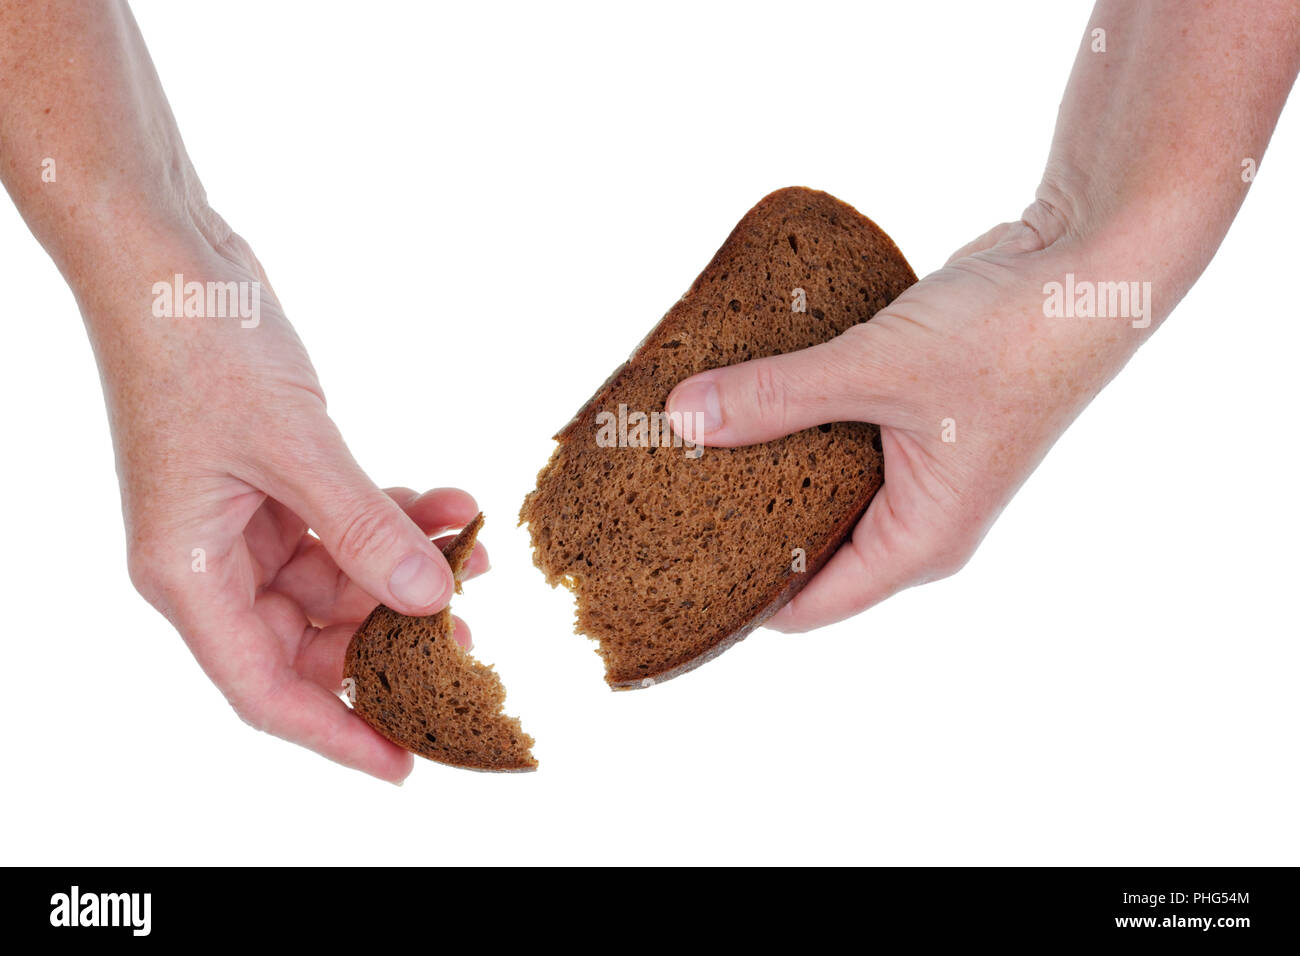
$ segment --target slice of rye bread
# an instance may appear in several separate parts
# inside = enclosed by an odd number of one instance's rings
[[[615,690],[643,687],[679,675],[720,654],[774,614],[816,573],[849,535],[884,479],[879,429],[863,422],[825,425],[760,445],[733,449],[709,448],[693,459],[680,447],[601,447],[599,413],[661,413],[674,385],[700,371],[817,345],[868,319],[917,280],[891,238],[856,210],[826,193],[797,187],[770,193],[745,216],[691,287],[556,438],[558,445],[523,505],[519,521],[528,525],[536,563],[551,584],[565,583],[576,593],[578,631],[598,640],[608,682]],[[797,549],[802,549],[805,570],[795,571]],[[795,311],[803,289],[806,311]]]
[[[483,771],[529,771],[538,766],[530,751],[534,740],[523,731],[519,721],[501,712],[506,692],[493,668],[479,663],[453,639],[454,624],[449,608],[427,617],[408,617],[380,604],[351,639],[345,655],[344,674],[354,682],[354,711],[385,738],[415,754],[449,765]],[[456,578],[456,593],[461,592],[460,576],[484,520],[481,513],[442,550]]]

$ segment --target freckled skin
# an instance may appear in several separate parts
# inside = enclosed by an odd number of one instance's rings
[[[409,614],[432,614],[446,605],[445,597],[416,604],[389,592],[390,574],[406,556],[426,556],[450,593],[451,573],[429,536],[465,525],[479,510],[472,497],[452,488],[419,494],[409,488],[377,489],[351,457],[331,419],[312,364],[250,247],[209,207],[139,33],[124,2],[40,2],[0,2],[0,177],[32,231],[54,259],[76,296],[100,368],[120,481],[131,578],[143,595],[175,625],[205,671],[246,722],[386,780],[399,781],[411,770],[411,756],[363,723],[337,698],[346,643],[358,625],[381,600]],[[154,316],[152,285],[178,273],[187,281],[260,284],[260,320],[251,328],[234,319]],[[467,576],[487,570],[486,552],[480,548],[469,558]],[[56,182],[41,181],[42,159],[56,159]],[[469,631],[459,621],[453,639],[468,645]],[[192,567],[196,548],[205,554],[202,574]]]
[[[765,373],[728,369],[697,376],[718,386],[724,423],[703,444],[727,446],[763,441],[829,420],[869,421],[881,425],[886,480],[849,541],[807,587],[767,623],[778,630],[803,631],[851,616],[904,588],[952,574],[968,559],[993,521],[1059,436],[1168,315],[1207,265],[1249,188],[1239,176],[1242,157],[1260,158],[1300,65],[1300,6],[1289,0],[1251,4],[1101,1],[1089,20],[1062,105],[1048,164],[1034,201],[1018,221],[999,225],[955,253],[946,265],[907,290],[871,321],[813,349],[766,360]],[[1095,281],[1150,281],[1153,303],[1149,328],[1134,328],[1127,319],[1051,319],[1043,316],[1044,285],[1071,273]],[[784,423],[765,421],[746,385],[757,378],[784,389]],[[1107,53],[1092,53],[1087,35],[1096,24],[1107,29]],[[956,421],[956,442],[943,442],[940,422]]]
[[[383,497],[354,462],[329,417],[315,372],[250,247],[209,207],[141,37],[124,2],[0,2],[0,180],[75,292],[99,364],[116,451],[132,576],[143,593],[176,625],[206,671],[247,722],[387,780],[401,780],[412,758],[370,730],[334,697],[347,638],[387,590],[388,572],[404,553],[427,555],[450,585],[450,572],[427,535],[464,525],[479,509],[465,492],[392,490]],[[1257,3],[1101,0],[1089,23],[1106,23],[1108,51],[1094,55],[1082,41],[1037,199],[1020,221],[990,230],[863,327],[817,349],[827,368],[795,374],[812,397],[791,394],[783,407],[827,409],[881,423],[887,480],[849,544],[771,624],[803,630],[854,614],[901,588],[955,571],[1055,439],[1172,309],[1213,256],[1246,191],[1237,174],[1243,156],[1260,161],[1300,59],[1300,9],[1293,0],[1261,0]],[[1156,311],[1146,331],[1103,322],[1044,322],[1041,285],[1068,272],[1152,281]],[[262,322],[255,331],[232,324],[160,322],[150,315],[150,285],[179,271],[191,280],[263,283]],[[762,440],[763,422],[744,423],[744,396],[727,403],[739,424],[716,445]],[[939,443],[937,422],[950,416],[958,422],[957,443]],[[41,161],[56,158],[58,183],[41,183]],[[206,548],[208,572],[190,572],[191,551]],[[432,613],[446,601],[434,600],[403,613]],[[773,363],[808,361],[797,352]]]

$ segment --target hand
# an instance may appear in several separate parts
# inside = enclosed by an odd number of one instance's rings
[[[815,348],[708,371],[680,383],[667,401],[669,412],[704,415],[703,445],[734,446],[768,441],[821,423],[864,420],[881,426],[885,481],[848,541],[802,591],[766,623],[779,631],[804,631],[847,618],[908,587],[951,575],[965,564],[998,514],[1064,429],[1135,350],[1143,332],[1124,319],[1050,319],[1043,316],[1043,284],[1106,257],[1073,237],[1056,207],[1039,202],[1020,221],[999,226],[957,252],[943,268],[920,281],[872,319]]]
[[[410,772],[413,757],[369,728],[338,699],[345,647],[357,626],[380,601],[406,614],[431,614],[445,606],[454,587],[449,567],[428,536],[467,524],[479,509],[469,494],[448,488],[419,495],[405,487],[379,491],[356,464],[331,420],[310,362],[248,246],[209,212],[200,224],[207,241],[180,238],[127,275],[79,292],[101,361],[113,429],[128,537],[130,574],[139,591],[175,625],[203,668],[246,722],[347,765],[396,783]],[[246,328],[238,318],[156,317],[145,292],[179,271],[187,281],[260,282],[260,320]],[[485,571],[488,557],[480,545],[469,562],[468,575]],[[456,639],[468,647],[469,631],[457,620]]]

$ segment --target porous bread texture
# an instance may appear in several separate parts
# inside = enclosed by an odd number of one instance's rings
[[[576,594],[577,631],[598,640],[608,683],[617,690],[644,687],[691,670],[739,641],[779,609],[819,570],[850,533],[884,479],[879,431],[874,425],[852,422],[822,425],[766,444],[731,449],[648,446],[607,447],[609,419],[600,413],[664,413],[667,396],[678,382],[704,370],[815,346],[872,317],[917,280],[891,238],[855,209],[824,192],[794,186],[768,195],[745,216],[689,290],[558,435],[556,449],[521,508],[520,521],[528,526],[536,564],[553,586],[563,583]]]
[[[453,639],[454,624],[449,608],[427,617],[408,617],[380,604],[351,639],[345,657],[344,673],[354,681],[354,711],[386,739],[416,754],[441,763],[482,771],[528,771],[538,766],[529,750],[534,742],[517,719],[502,713],[506,690],[492,667],[479,663]],[[460,577],[484,518],[481,513],[443,549],[461,591]]]

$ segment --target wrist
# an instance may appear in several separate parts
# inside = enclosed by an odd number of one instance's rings
[[[1152,284],[1152,306],[1148,334],[1166,318],[1207,267],[1228,229],[1242,198],[1242,191],[1216,184],[1208,193],[1204,185],[1167,176],[1104,188],[1077,170],[1066,170],[1056,161],[1052,162],[1022,220],[1042,233],[1044,250],[1066,254],[1093,271],[1095,281],[1139,281]]]
[[[121,292],[128,293],[144,278],[166,271],[173,263],[200,260],[211,251],[188,212],[175,209],[148,209],[108,200],[100,203],[79,204],[67,214],[68,221],[45,247],[59,268],[79,302],[92,301]]]
[[[108,379],[127,367],[159,375],[177,368],[194,370],[218,361],[218,356],[242,354],[248,335],[258,336],[265,343],[266,323],[277,325],[278,307],[269,288],[264,286],[254,260],[246,264],[236,252],[237,237],[228,238],[220,248],[214,247],[196,224],[138,223],[134,229],[117,231],[116,241],[90,248],[69,260],[64,271],[76,298],[94,350]]]
[[[1113,378],[1170,311],[1185,290],[1159,245],[1151,242],[1146,231],[1111,221],[1103,224],[1091,218],[1067,194],[1041,194],[1019,219],[992,232],[982,248],[950,264],[959,273],[974,273],[982,280],[963,294],[966,309],[984,318],[978,336],[989,336],[987,344],[1002,375],[1002,384],[1042,409],[1048,417],[1068,421]]]

